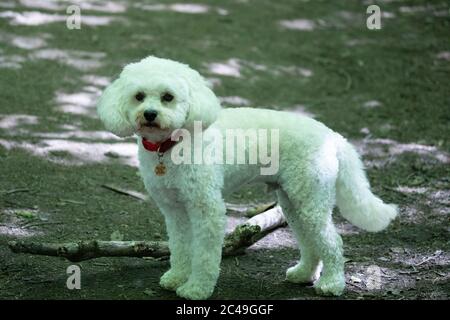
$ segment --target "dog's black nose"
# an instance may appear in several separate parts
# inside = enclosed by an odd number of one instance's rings
[[[144,113],[144,117],[147,121],[151,122],[155,120],[154,119],[157,117],[157,112],[153,110],[146,110]]]

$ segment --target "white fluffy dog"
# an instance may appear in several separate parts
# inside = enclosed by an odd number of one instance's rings
[[[316,271],[322,260],[323,264],[322,275],[313,285],[318,293],[338,295],[344,291],[345,283],[342,241],[332,222],[332,209],[337,204],[342,215],[357,227],[374,232],[382,230],[397,216],[397,206],[385,204],[372,193],[357,152],[343,137],[313,119],[289,113],[270,110],[246,108],[230,108],[221,110],[220,103],[199,73],[181,63],[149,56],[140,62],[127,65],[119,77],[104,92],[98,104],[98,112],[107,129],[119,136],[138,135],[140,170],[146,189],[164,215],[169,239],[171,268],[162,276],[160,283],[163,288],[174,290],[181,297],[192,299],[206,299],[212,294],[220,272],[221,253],[225,230],[225,214],[224,195],[236,191],[238,187],[249,182],[262,181],[276,187],[278,198],[284,214],[298,241],[301,257],[299,263],[286,271],[287,280],[296,283],[310,283],[315,280]],[[259,172],[263,164],[175,164],[170,156],[176,145],[170,138],[172,133],[178,129],[187,129],[205,145],[222,142],[211,138],[212,134],[233,128],[248,129],[277,129],[279,133],[279,170],[273,175],[263,175]],[[202,131],[195,133],[194,126],[195,121],[202,121]]]

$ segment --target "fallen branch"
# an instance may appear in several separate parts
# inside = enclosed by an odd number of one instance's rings
[[[73,262],[78,262],[101,257],[142,257],[167,258],[170,254],[167,242],[159,241],[111,241],[87,240],[67,243],[41,243],[22,241],[12,241],[8,243],[10,249],[15,253],[25,253],[39,255],[63,257]],[[243,224],[236,227],[234,231],[226,235],[224,242],[223,252],[223,256],[229,256],[241,254],[247,248],[273,230],[285,224],[285,220],[280,207],[277,206],[269,210],[253,217]]]
[[[244,224],[238,225],[233,232],[227,234],[224,241],[223,254],[225,256],[235,255],[243,253],[246,248],[250,246],[269,233],[279,227],[285,225],[286,221],[282,212],[281,207],[277,206],[247,220]]]
[[[14,253],[26,253],[40,255],[63,257],[73,262],[78,262],[95,258],[104,257],[118,257],[122,256],[133,257],[139,257],[150,256],[156,258],[160,258],[169,255],[169,250],[166,242],[150,241],[111,241],[88,240],[84,241],[56,244],[58,243],[41,243],[21,241],[12,241],[7,244]]]

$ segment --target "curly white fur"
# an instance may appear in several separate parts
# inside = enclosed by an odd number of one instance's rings
[[[225,227],[225,207],[223,197],[247,182],[262,181],[277,186],[277,194],[287,220],[297,238],[301,253],[301,260],[297,265],[287,270],[286,277],[290,282],[301,283],[314,281],[321,261],[324,269],[320,278],[313,285],[319,293],[339,295],[343,292],[345,284],[342,242],[332,222],[331,214],[336,201],[343,216],[356,225],[368,231],[378,231],[384,229],[397,214],[396,206],[385,204],[371,192],[358,155],[352,146],[341,136],[313,119],[284,112],[260,109],[242,108],[221,110],[219,101],[199,74],[184,64],[154,57],[149,57],[139,62],[126,66],[120,76],[104,92],[98,105],[99,116],[109,130],[120,136],[136,134],[155,142],[162,141],[169,137],[173,130],[181,128],[192,129],[194,121],[203,121],[202,140],[209,141],[213,131],[237,128],[244,129],[279,129],[280,140],[279,171],[274,175],[261,175],[258,165],[204,165],[173,164],[170,160],[170,152],[166,152],[163,159],[167,167],[167,175],[156,176],[153,169],[158,163],[157,154],[144,149],[139,138],[139,150],[140,170],[147,190],[165,217],[171,253],[171,268],[162,277],[160,283],[164,288],[175,290],[179,296],[190,299],[206,299],[212,294],[220,272],[221,251]],[[158,112],[155,122],[157,127],[145,127],[143,112],[149,108]],[[167,91],[174,96],[173,101],[165,102],[160,98]],[[145,93],[144,101],[137,101],[135,97],[137,92]]]

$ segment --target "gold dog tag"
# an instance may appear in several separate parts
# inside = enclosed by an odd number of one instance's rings
[[[158,151],[158,156],[159,162],[156,166],[154,171],[157,176],[162,176],[166,174],[166,167],[163,162],[163,157],[164,153]]]
[[[155,168],[155,173],[157,176],[161,176],[165,175],[166,171],[166,165],[165,167],[164,163],[160,162]]]

